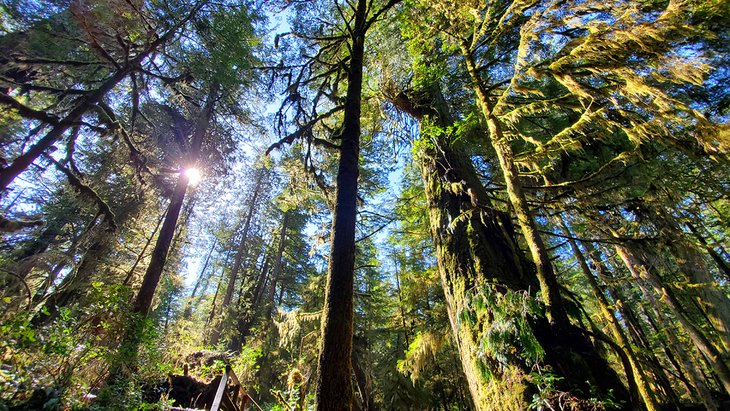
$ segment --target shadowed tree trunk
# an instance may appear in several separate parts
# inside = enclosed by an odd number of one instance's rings
[[[147,317],[164,268],[170,247],[176,232],[177,222],[184,202],[189,180],[185,172],[181,169],[161,228],[139,291],[132,305],[132,312],[136,315],[123,337],[119,350],[120,356],[117,361],[111,364],[108,383],[113,384],[124,380],[125,376],[122,372],[123,367],[133,365],[136,360],[138,350]],[[196,122],[190,141],[190,145],[183,162],[185,167],[195,167],[199,159],[201,149],[213,115],[219,87],[213,83],[210,88],[205,105],[202,109]]]
[[[330,252],[321,328],[322,340],[318,364],[319,372],[316,387],[316,410],[321,411],[352,410],[354,398],[351,357],[354,326],[354,274],[357,201],[361,123],[360,125],[364,49],[366,29],[367,0],[357,0],[353,25],[350,34],[350,51],[347,75],[347,90],[340,142],[335,206],[333,216]]]

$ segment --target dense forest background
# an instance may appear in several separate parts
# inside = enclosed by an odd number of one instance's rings
[[[730,3],[722,0],[462,0],[1,0],[0,17],[0,409],[154,409],[191,405],[172,394],[182,384],[204,386],[230,364],[260,410],[669,410],[730,408],[730,166]]]

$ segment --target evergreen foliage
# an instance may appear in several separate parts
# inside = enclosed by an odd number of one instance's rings
[[[730,145],[730,8],[721,0],[468,0],[310,0],[302,1],[120,0],[0,1],[0,409],[162,409],[185,406],[230,365],[253,400],[264,410],[600,410],[727,409],[730,405],[730,171],[727,164]]]

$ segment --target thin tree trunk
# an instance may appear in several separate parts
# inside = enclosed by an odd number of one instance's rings
[[[210,313],[206,321],[206,326],[212,325],[215,319],[217,299],[221,288],[221,284],[223,283],[223,269],[221,275],[217,284],[215,293],[212,301]],[[212,345],[208,340],[207,345]]]
[[[253,193],[249,204],[248,213],[244,225],[238,249],[227,285],[226,292],[221,307],[224,313],[228,309],[234,293],[236,283],[241,266],[248,247],[248,235],[251,221],[256,209],[258,196],[262,187],[262,183],[265,172],[263,169],[258,169]],[[217,345],[224,327],[223,322],[226,318],[221,318],[212,332],[210,339],[210,345]]]
[[[270,264],[270,255],[265,255],[264,262],[259,275],[252,297],[252,307],[258,307],[262,300],[267,280],[269,276]]]
[[[511,203],[536,266],[538,278],[549,321],[559,327],[567,328],[570,324],[562,299],[559,292],[559,287],[548,252],[543,240],[540,236],[534,219],[531,214],[519,177],[518,171],[514,161],[514,155],[511,147],[503,135],[502,126],[492,111],[491,102],[484,87],[479,73],[467,44],[461,44],[461,49],[478,103],[489,130],[489,138],[498,158]]]
[[[586,280],[589,284],[599,306],[601,313],[608,324],[614,339],[623,352],[625,353],[630,364],[631,370],[627,370],[627,375],[632,369],[633,373],[633,381],[629,379],[629,389],[632,396],[632,401],[635,410],[641,410],[641,398],[648,411],[658,411],[658,405],[638,359],[621,326],[609,307],[610,304],[607,298],[590,269],[585,257],[580,249],[567,225],[560,215],[556,219],[559,226],[568,238],[568,242],[573,253]]]
[[[271,321],[275,305],[274,297],[275,295],[277,283],[280,277],[281,277],[283,252],[286,244],[286,238],[291,212],[288,211],[284,213],[281,225],[277,250],[274,260],[274,265],[270,276],[271,280],[268,297],[265,304],[266,314],[266,320],[268,324]]]
[[[398,262],[394,255],[395,278],[396,284],[396,289],[398,297],[399,309],[401,320],[402,325],[404,332],[405,341],[405,345],[404,349],[407,350],[410,346],[410,341],[409,330],[407,326],[404,307],[401,290],[400,283],[400,275]]]
[[[183,318],[189,319],[192,313],[193,300],[205,276],[205,273],[211,260],[212,255],[218,242],[217,237],[213,243],[207,256],[203,266],[198,276],[198,278],[190,295],[187,303],[183,313]]]
[[[608,290],[616,306],[636,346],[645,348],[646,356],[646,360],[650,365],[657,380],[658,385],[672,404],[679,405],[679,400],[665,372],[666,371],[654,353],[651,342],[647,337],[638,319],[629,306],[622,303],[623,298],[618,290]],[[600,258],[597,251],[590,242],[583,242],[582,245],[586,249],[590,263],[600,278],[605,282],[614,277],[609,276],[609,271]],[[676,370],[681,370],[678,366]]]
[[[683,329],[708,362],[721,381],[726,392],[730,393],[730,370],[727,365],[723,363],[720,355],[712,344],[696,327],[686,316],[682,308],[672,293],[662,285],[660,280],[649,270],[645,263],[636,256],[626,247],[622,245],[615,245],[618,254],[632,275],[637,281],[654,308],[659,321],[666,321],[660,311],[652,293],[643,284],[645,282],[652,286],[655,292],[660,296],[667,306],[674,314]],[[708,408],[713,402],[707,390],[703,395],[703,400]],[[668,331],[666,335],[670,336],[672,332]],[[667,324],[663,323],[666,329]],[[701,387],[696,387],[702,391]]]
[[[166,212],[160,216],[156,225],[152,232],[148,238],[143,248],[137,257],[134,263],[127,273],[125,279],[122,284],[127,286],[134,278],[134,274],[137,267],[141,261],[145,256],[146,251],[157,233],[165,218]]]

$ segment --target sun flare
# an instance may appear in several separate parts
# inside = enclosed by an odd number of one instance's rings
[[[202,177],[200,170],[196,168],[187,168],[184,172],[185,175],[188,179],[188,184],[191,185],[197,185],[200,181]]]

